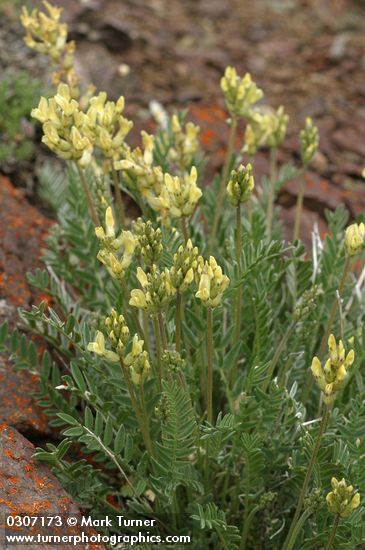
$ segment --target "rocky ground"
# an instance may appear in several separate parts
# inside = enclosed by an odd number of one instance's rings
[[[77,67],[85,83],[92,82],[115,98],[123,93],[127,103],[127,112],[136,122],[133,139],[138,142],[138,131],[149,123],[148,103],[153,98],[168,108],[189,109],[189,116],[201,126],[203,147],[214,154],[207,171],[207,182],[223,162],[227,132],[224,107],[218,83],[226,65],[234,65],[241,74],[249,70],[266,95],[266,101],[274,106],[284,104],[291,117],[288,136],[279,160],[297,162],[298,132],[306,116],[312,116],[319,127],[321,136],[320,152],[307,178],[302,235],[308,235],[314,220],[324,229],[324,210],[345,201],[353,217],[363,212],[365,196],[361,172],[365,162],[365,82],[364,78],[365,60],[365,2],[339,0],[133,0],[58,0],[64,7],[71,34],[77,41]],[[46,419],[33,401],[32,394],[36,381],[29,373],[15,373],[6,358],[1,358],[0,366],[0,511],[20,511],[23,502],[34,502],[35,510],[52,510],[60,498],[71,511],[73,505],[44,466],[33,464],[31,446],[20,433],[37,442],[50,436]],[[21,182],[23,189],[15,189],[4,176],[0,181],[0,319],[9,318],[14,324],[17,306],[28,306],[36,299],[25,280],[25,272],[36,267],[44,237],[52,222],[26,201],[25,194],[37,205],[34,194],[34,163],[28,163],[21,175],[12,172],[12,181]],[[16,3],[0,0],[0,70],[27,69],[49,85],[49,71],[45,62],[27,51],[22,44],[22,33],[16,18]],[[279,197],[286,228],[291,226],[298,183],[290,182]],[[259,154],[255,167],[258,175],[268,169],[266,152]],[[126,75],[125,64],[131,68]]]

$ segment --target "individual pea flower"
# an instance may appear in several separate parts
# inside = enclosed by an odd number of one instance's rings
[[[338,514],[342,518],[348,518],[352,513],[360,505],[360,494],[354,489],[352,485],[347,485],[344,477],[340,482],[334,477],[331,479],[332,491],[327,494],[326,499],[329,510],[334,514]]]
[[[118,354],[105,348],[105,339],[104,335],[101,331],[97,331],[95,341],[89,343],[87,347],[88,351],[90,351],[107,360],[113,363],[118,363],[120,358]]]
[[[40,100],[38,107],[32,110],[31,115],[43,124],[42,126],[44,135],[41,141],[44,143],[61,158],[67,160],[75,160],[80,166],[84,168],[91,162],[93,149],[93,143],[85,133],[84,120],[84,115],[79,109],[79,105],[77,101],[71,97],[71,92],[69,86],[61,83],[58,87],[57,92],[54,97],[48,100],[43,97]]]
[[[155,264],[157,264],[160,259],[163,252],[162,237],[162,233],[160,228],[155,229],[153,226],[151,221],[143,222],[142,218],[139,218],[132,223],[132,230],[137,240],[138,253],[140,254],[143,261],[149,267]]]
[[[244,141],[244,145],[242,152],[252,156],[255,154],[260,147],[265,147],[276,148],[281,144],[285,137],[288,119],[288,115],[284,113],[284,109],[281,105],[276,112],[267,107],[258,109],[252,109],[249,113],[249,121],[246,127]]]
[[[20,20],[26,31],[24,41],[27,46],[37,52],[48,56],[54,65],[58,66],[58,70],[53,73],[52,79],[55,86],[65,81],[70,87],[73,98],[79,95],[78,85],[78,78],[74,69],[74,58],[75,44],[73,41],[67,42],[68,29],[66,24],[60,22],[62,9],[52,5],[46,1],[42,1],[46,11],[41,12],[36,9],[29,13],[26,7],[23,7]]]
[[[345,231],[345,246],[346,252],[348,256],[352,256],[356,255],[359,251],[363,249],[364,240],[365,232],[365,226],[363,222],[359,224],[355,223],[347,227]]]
[[[123,171],[123,178],[126,184],[132,189],[137,191],[155,211],[159,211],[162,207],[167,208],[168,204],[160,195],[165,187],[164,182],[164,174],[161,167],[153,165],[154,137],[143,131],[141,133],[143,150],[138,147],[133,150],[126,149],[123,160],[114,161],[114,169]]]
[[[143,348],[144,341],[139,339],[136,333],[133,338],[131,351],[124,357],[124,364],[128,367],[130,371],[133,384],[139,387],[149,375],[151,369],[150,365],[148,352],[145,350]]]
[[[254,186],[254,179],[252,173],[252,167],[249,162],[246,167],[241,164],[237,171],[232,169],[230,176],[227,187],[227,196],[230,203],[234,206],[248,202],[251,197]]]
[[[101,248],[98,253],[97,257],[107,268],[112,277],[120,280],[124,278],[125,273],[132,261],[137,242],[132,232],[122,230],[117,238],[115,231],[115,223],[112,209],[109,205],[105,212],[105,228],[100,226],[95,228],[95,233],[101,244]]]
[[[323,393],[323,399],[326,404],[332,404],[336,396],[336,393],[341,389],[348,374],[348,370],[354,362],[355,355],[353,348],[346,354],[342,341],[341,339],[337,345],[334,335],[331,334],[328,340],[329,356],[323,368],[318,357],[313,357],[311,368],[312,373],[319,388]]]
[[[151,315],[155,315],[159,312],[162,311],[171,300],[176,291],[171,282],[170,273],[166,268],[161,272],[156,265],[153,265],[150,272],[146,274],[141,267],[137,267],[137,278],[142,288],[143,289],[132,289],[130,297],[129,304],[134,307],[141,309],[147,312]]]
[[[202,195],[202,191],[197,185],[197,171],[194,165],[191,169],[190,173],[180,177],[178,176],[172,176],[167,173],[164,176],[164,180],[166,191],[164,194],[164,190],[161,196],[163,202],[160,209],[161,213],[170,217],[179,218],[190,216],[193,212],[198,202]]]
[[[199,150],[199,141],[198,137],[200,128],[191,122],[188,122],[183,129],[180,122],[178,115],[174,114],[171,119],[171,126],[173,138],[173,146],[169,149],[168,158],[171,162],[175,163],[179,169],[183,171],[190,169],[191,166]]]
[[[247,72],[243,78],[238,76],[235,68],[229,66],[225,69],[225,73],[221,80],[221,88],[223,92],[228,110],[231,115],[242,116],[246,116],[251,107],[263,97],[263,93],[252,80],[251,75]]]
[[[159,102],[155,100],[151,100],[149,104],[149,109],[152,116],[156,122],[161,128],[162,130],[166,131],[168,128],[168,115],[166,111],[163,106]]]
[[[305,126],[300,132],[300,150],[302,162],[305,167],[309,165],[313,159],[318,149],[319,141],[319,136],[318,129],[313,123],[312,119],[310,117],[306,117]]]
[[[214,257],[210,255],[209,261],[205,261],[200,277],[198,290],[195,295],[199,299],[203,302],[204,306],[211,308],[215,308],[220,304],[224,291],[228,286],[230,281],[228,277],[222,273],[222,269],[217,263]]]
[[[194,274],[198,264],[198,256],[199,252],[197,247],[193,247],[191,239],[188,239],[185,245],[180,245],[173,258],[173,265],[170,270],[170,277],[173,285],[179,293],[184,293],[189,287],[194,280]]]
[[[89,102],[89,107],[85,115],[85,125],[92,140],[99,149],[101,149],[106,158],[117,160],[123,153],[127,147],[124,142],[125,138],[133,126],[133,123],[122,116],[125,104],[124,97],[121,96],[116,103],[112,101],[107,101],[107,93],[101,92],[96,96],[91,98]]]
[[[110,343],[119,356],[123,358],[125,350],[130,337],[130,332],[123,315],[117,313],[116,309],[112,309],[110,316],[106,317],[105,322],[105,326],[108,332],[108,338]]]

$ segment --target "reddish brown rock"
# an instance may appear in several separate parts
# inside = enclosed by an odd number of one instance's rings
[[[28,203],[21,192],[13,187],[7,178],[0,176],[0,300],[6,300],[10,306],[16,307],[20,306],[25,307],[33,302],[33,296],[26,279],[26,272],[35,268],[39,263],[39,259],[45,236],[51,225],[51,221],[46,218],[35,208]]]
[[[3,356],[0,356],[0,422],[5,422],[9,425],[14,427],[22,433],[38,437],[50,433],[47,423],[47,418],[43,411],[36,403],[32,395],[37,391],[37,377],[29,372],[16,370],[12,364]]]
[[[79,535],[81,530],[77,527],[71,527],[65,524],[64,518],[71,515],[80,517],[80,511],[45,465],[35,461],[32,457],[34,453],[34,446],[14,429],[3,423],[0,428],[0,548],[6,548],[4,541],[5,519],[6,515],[51,516],[62,516],[62,526],[58,527],[54,526],[41,529],[37,524],[20,532],[29,535],[36,535],[41,532],[50,535]],[[70,550],[76,547],[70,543],[62,544],[46,544],[48,550]],[[85,544],[79,543],[76,548],[99,550],[105,549],[104,545],[97,543]],[[17,545],[16,548],[27,550],[37,550],[44,545],[38,544]],[[19,527],[7,527],[7,534],[19,534]],[[97,534],[89,529],[84,530],[89,536]]]
[[[7,178],[0,176],[0,323],[7,319],[11,328],[15,327],[17,320],[17,307],[28,307],[33,303],[39,303],[41,298],[32,291],[27,282],[26,273],[40,264],[39,258],[46,234],[51,225],[50,221],[28,203],[21,192],[13,187]],[[4,356],[0,356],[0,421],[4,421],[24,433],[40,435],[45,435],[50,432],[47,427],[46,417],[36,404],[32,396],[37,387],[36,377],[26,371],[16,371],[9,361]]]

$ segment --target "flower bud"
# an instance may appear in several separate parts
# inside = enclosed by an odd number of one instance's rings
[[[254,179],[252,175],[252,168],[251,164],[247,164],[247,166],[240,165],[237,171],[233,170],[231,172],[229,181],[227,187],[227,196],[230,203],[234,206],[247,202],[251,198],[252,192],[254,188]]]
[[[345,234],[345,246],[348,256],[353,256],[357,254],[363,247],[365,232],[365,226],[363,222],[359,224],[355,223],[347,227]]]

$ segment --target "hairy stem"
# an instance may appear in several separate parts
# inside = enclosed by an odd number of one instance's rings
[[[295,241],[299,238],[300,230],[300,226],[303,206],[303,202],[305,186],[305,175],[303,172],[300,176],[299,186],[296,207],[295,218],[293,234],[293,241]]]
[[[209,245],[208,249],[211,250],[215,239],[220,219],[223,202],[227,181],[228,176],[228,172],[234,148],[234,144],[237,132],[237,119],[233,114],[232,118],[226,157],[221,179],[220,184],[216,205],[217,205],[214,215],[212,228],[209,241]]]
[[[240,544],[240,550],[246,550],[247,539],[252,521],[256,513],[260,510],[261,506],[255,506],[244,520]]]
[[[334,541],[336,536],[337,530],[340,520],[340,515],[338,514],[336,514],[331,532],[326,548],[326,550],[331,550],[333,546]]]
[[[296,541],[298,535],[307,519],[309,518],[312,512],[308,509],[303,512],[303,513],[299,519],[293,531],[289,541],[287,545],[286,550],[292,550]]]
[[[267,209],[267,222],[268,236],[269,240],[271,239],[272,231],[273,213],[274,209],[275,193],[275,186],[277,175],[277,149],[272,147],[270,154],[270,174],[269,187]]]
[[[298,500],[296,509],[290,528],[284,547],[284,550],[288,550],[288,544],[296,527],[302,508],[307,489],[312,476],[313,470],[315,465],[321,442],[324,433],[326,428],[329,417],[329,409],[327,405],[324,405],[323,413],[322,418],[317,437],[310,461],[308,466],[303,484]]]
[[[133,387],[130,379],[128,370],[126,366],[121,359],[121,365],[124,377],[134,412],[140,428],[144,442],[146,448],[153,457],[153,449],[151,440],[149,432],[146,428],[138,403],[135,396]]]
[[[187,218],[185,216],[181,218],[181,228],[182,232],[185,242],[187,242],[189,238],[189,235]]]
[[[163,349],[163,351],[167,350],[167,342],[163,316],[161,312],[159,312],[158,315],[158,323],[160,331],[161,336],[161,340]]]
[[[319,358],[323,357],[326,348],[329,335],[331,331],[337,310],[338,302],[337,294],[335,294],[327,324],[326,328],[321,341],[319,351]],[[345,264],[343,273],[339,285],[338,292],[341,296],[346,282],[351,269],[351,257],[347,256]]]
[[[181,345],[181,324],[182,318],[181,320],[182,308],[182,297],[179,291],[177,291],[176,298],[176,319],[175,323],[176,331],[176,351],[180,353]]]
[[[95,226],[96,227],[100,226],[101,225],[97,214],[93,203],[88,184],[85,174],[84,170],[80,167],[78,163],[76,163],[77,170],[80,178],[89,207],[90,215]]]
[[[162,389],[162,371],[161,350],[161,340],[159,328],[158,324],[158,320],[155,316],[153,319],[153,324],[156,342],[156,362],[157,366],[158,384],[159,390],[161,393]]]
[[[122,196],[119,184],[119,180],[118,175],[112,164],[112,174],[115,192],[116,201],[119,218],[121,223],[121,227],[124,228],[125,226],[125,210]]]
[[[270,383],[275,370],[277,364],[280,358],[284,348],[288,340],[292,334],[295,328],[296,323],[293,320],[288,327],[276,349],[272,360],[269,367],[267,379],[263,382],[262,386],[262,390],[266,392]]]
[[[213,416],[213,310],[209,307],[207,310],[207,334],[208,342],[207,349],[208,365],[207,388],[207,419],[210,424],[212,424]]]
[[[241,273],[241,253],[242,249],[241,220],[241,204],[239,203],[236,208],[236,237],[235,241],[236,251],[236,256],[238,272],[238,279],[240,279]],[[243,286],[239,285],[236,292],[235,299],[236,304],[235,308],[236,312],[235,324],[234,339],[233,344],[235,345],[239,342],[241,334],[241,307],[242,287]],[[234,361],[230,379],[231,384],[234,384],[235,379],[236,379],[238,359]]]
[[[335,318],[337,310],[338,304],[338,294],[341,296],[343,290],[351,269],[352,262],[350,257],[347,257],[341,279],[339,284],[338,291],[335,295],[325,330],[322,337],[319,348],[318,357],[322,359],[327,346],[328,340]],[[305,404],[309,397],[313,382],[313,378],[310,372],[307,377],[306,382],[303,389],[302,396],[302,403]]]

